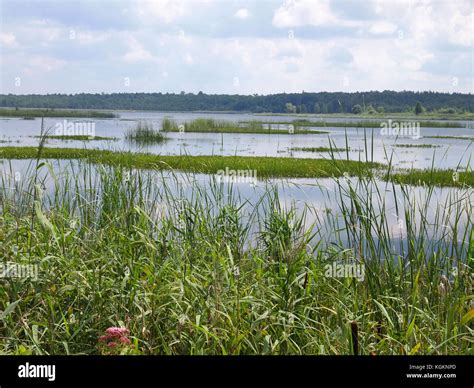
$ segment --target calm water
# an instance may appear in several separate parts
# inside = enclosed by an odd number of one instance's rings
[[[289,151],[293,147],[315,147],[328,146],[330,140],[337,147],[345,148],[346,132],[350,149],[349,158],[365,160],[364,130],[355,128],[326,127],[313,129],[329,131],[329,134],[293,135],[184,133],[166,133],[169,140],[161,144],[142,148],[125,141],[123,134],[141,120],[148,120],[159,130],[163,117],[171,118],[180,123],[201,117],[239,122],[252,120],[289,122],[296,118],[289,116],[258,116],[247,114],[235,114],[132,112],[117,112],[121,117],[112,119],[65,119],[71,122],[95,122],[95,136],[116,137],[117,141],[72,141],[48,140],[47,147],[91,147],[100,149],[127,150],[164,154],[267,156],[314,158],[330,157],[326,154]],[[463,122],[468,128],[420,128],[421,138],[415,139],[410,137],[400,138],[382,136],[379,128],[366,130],[369,145],[373,134],[373,160],[383,162],[393,154],[393,164],[402,168],[431,168],[434,159],[434,167],[444,169],[467,165],[472,157],[474,145],[472,141],[451,139],[430,139],[425,136],[474,136],[474,122]],[[287,207],[294,206],[301,212],[305,208],[309,209],[306,222],[308,226],[313,224],[320,237],[334,242],[343,241],[345,236],[336,236],[335,231],[345,225],[341,215],[341,201],[338,195],[336,181],[329,179],[292,179],[284,180],[259,181],[256,186],[246,183],[235,183],[234,187],[241,201],[248,201],[248,206],[252,207],[271,185],[276,188],[281,202]],[[453,237],[450,233],[456,206],[463,209],[460,225],[467,225],[472,214],[474,196],[472,190],[465,189],[435,188],[428,204],[426,188],[410,186],[407,198],[403,198],[400,187],[395,185],[396,197],[392,191],[392,186],[379,181],[378,186],[385,202],[382,213],[386,216],[394,245],[406,244],[406,231],[400,225],[400,219],[396,213],[395,197],[402,215],[404,206],[415,204],[420,210],[425,204],[429,207],[428,218],[422,222],[417,215],[417,224],[424,223],[433,240],[445,240],[447,244]],[[40,133],[40,119],[28,120],[17,118],[1,118],[0,123],[0,146],[34,146],[39,143],[37,137]],[[25,179],[30,161],[0,161],[0,174],[11,180],[18,171],[21,180]],[[187,179],[179,179],[180,183],[174,188],[176,196],[190,197],[194,192]],[[66,173],[74,162],[67,161],[52,161],[57,174]],[[396,144],[436,144],[440,148],[404,148],[392,147]],[[44,125],[54,134],[57,123],[65,120],[60,118],[47,118]],[[205,187],[210,184],[211,176],[192,174],[192,178]],[[155,174],[157,191],[162,185],[162,179],[169,179],[156,172],[149,172]],[[46,191],[53,189],[50,179],[46,184]],[[346,158],[345,151],[339,157]],[[374,194],[373,203],[378,201]]]
[[[407,232],[404,217],[404,209],[416,209],[412,219],[417,231],[423,231],[426,237],[426,250],[434,245],[438,247],[449,246],[454,240],[461,244],[465,238],[464,231],[471,228],[474,205],[474,192],[468,189],[435,188],[428,200],[428,189],[423,187],[408,187],[403,190],[398,186],[379,181],[367,188],[357,184],[353,177],[349,182],[342,177],[339,181],[343,188],[347,188],[349,183],[362,197],[367,199],[375,209],[375,215],[379,220],[382,213],[386,220],[387,231],[391,237],[392,251],[401,253],[407,249]],[[345,223],[341,210],[343,205],[350,205],[350,199],[343,193],[341,198],[338,182],[334,179],[270,179],[252,184],[239,182],[233,183],[230,192],[228,183],[222,183],[223,189],[222,205],[233,198],[239,206],[244,203],[241,215],[244,224],[257,205],[258,215],[250,230],[257,231],[265,217],[265,201],[259,202],[271,191],[277,193],[281,206],[286,209],[294,208],[300,216],[306,209],[305,228],[311,228],[316,235],[316,241],[322,240],[327,244],[348,245]],[[141,172],[146,175],[150,174],[151,190],[148,194],[150,207],[146,210],[151,216],[170,212],[170,203],[176,205],[182,199],[194,200],[196,193],[196,185],[211,193],[212,176],[201,174],[192,174],[149,171]],[[0,172],[7,180],[7,196],[20,198],[25,183],[34,169],[34,162],[26,160],[0,161]],[[78,177],[80,182],[85,177],[76,173],[78,161],[51,160],[51,164],[58,180],[68,177]],[[40,179],[46,198],[54,192],[54,182],[46,166],[40,169]],[[171,202],[163,195],[165,183],[169,190]],[[96,174],[95,167],[91,166],[92,183]],[[372,232],[376,242],[378,238],[374,224]],[[75,190],[69,190],[66,195],[76,196]],[[219,206],[217,199],[214,205],[214,210],[218,212]],[[15,175],[19,171],[19,181],[15,183]],[[88,198],[88,189],[80,193]],[[425,207],[427,208],[426,218],[422,217]],[[454,233],[453,226],[457,224],[458,230]],[[48,199],[44,205],[48,207]]]
[[[370,140],[373,134],[373,161],[386,162],[391,156],[394,166],[405,168],[430,168],[434,161],[436,168],[454,168],[458,166],[466,166],[472,156],[474,145],[472,141],[453,139],[432,139],[427,136],[455,136],[474,137],[474,121],[462,123],[469,128],[420,128],[420,140],[409,137],[382,136],[379,128],[370,129],[330,127],[311,129],[327,131],[330,134],[299,135],[231,134],[195,133],[167,133],[169,140],[161,144],[143,147],[127,142],[124,138],[124,133],[135,126],[138,121],[145,120],[153,124],[156,129],[160,128],[164,117],[170,118],[180,123],[202,117],[239,122],[251,120],[289,122],[296,118],[291,116],[264,116],[247,114],[143,112],[119,111],[120,118],[108,119],[93,119],[49,118],[45,119],[45,128],[51,128],[51,134],[55,134],[56,124],[66,119],[70,122],[95,122],[95,136],[116,137],[117,141],[78,141],[48,140],[48,147],[82,147],[119,150],[127,150],[167,155],[177,155],[181,154],[202,155],[276,156],[283,157],[314,158],[329,157],[328,153],[313,153],[289,150],[295,147],[328,147],[330,140],[336,147],[344,148],[346,144],[346,133],[350,150],[349,157],[354,160],[365,159],[365,149],[364,134]],[[0,123],[0,142],[2,146],[35,146],[38,142],[37,136],[40,132],[40,119],[26,120],[19,118],[1,118]],[[440,147],[434,148],[405,148],[393,147],[394,144],[432,144]],[[340,118],[325,118],[327,122],[345,120]],[[346,158],[346,153],[342,152],[339,157]],[[322,119],[309,118],[314,122]]]

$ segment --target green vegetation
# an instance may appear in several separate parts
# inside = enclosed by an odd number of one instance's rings
[[[382,121],[371,120],[347,121],[343,122],[317,121],[313,121],[298,119],[290,122],[286,121],[252,121],[256,124],[267,125],[287,125],[292,124],[298,127],[341,127],[370,128],[381,128]],[[466,127],[462,123],[452,122],[421,121],[419,121],[420,127],[447,128],[462,128]],[[250,122],[241,122],[245,124]]]
[[[145,121],[140,121],[134,128],[130,129],[126,132],[125,137],[128,141],[136,143],[142,145],[147,145],[165,142],[166,138],[160,131],[154,129],[152,124]]]
[[[361,105],[357,104],[352,107],[351,112],[354,114],[359,114],[363,113],[363,107],[362,109]]]
[[[113,113],[93,111],[78,110],[46,109],[10,109],[0,108],[0,117],[22,117],[25,119],[33,119],[36,117],[63,117],[86,118],[113,118],[117,116]]]
[[[124,152],[115,152],[102,150],[69,148],[45,148],[40,152],[43,159],[86,159],[90,162],[130,168],[167,170],[171,169],[188,172],[210,174],[214,174],[221,170],[228,168],[236,170],[257,170],[258,178],[323,178],[340,177],[344,175],[363,177],[381,174],[377,174],[391,168],[379,163],[348,160],[340,160],[332,158],[324,159],[267,157],[215,156],[195,156],[183,155],[177,156]],[[474,187],[474,173],[468,170],[459,172],[458,180],[453,180],[453,170],[427,170],[392,171],[388,174],[382,174],[383,179],[416,185],[425,184],[442,187],[458,187],[469,186]],[[0,147],[0,158],[7,159],[36,159],[38,152],[37,147]]]
[[[330,132],[324,131],[302,130],[292,123],[285,123],[286,127],[283,129],[272,129],[269,125],[265,128],[262,122],[250,121],[243,123],[243,125],[230,121],[219,120],[200,118],[179,125],[172,120],[165,118],[162,124],[162,132],[188,132],[211,133],[240,133],[263,134],[326,134]],[[293,125],[290,129],[289,125]]]
[[[384,180],[389,180],[400,184],[402,183],[417,186],[427,186],[450,187],[455,187],[466,186],[472,189],[474,186],[474,172],[471,170],[459,171],[449,170],[427,169],[420,170],[415,169],[393,172],[384,176]]]
[[[427,92],[393,91],[371,91],[362,93],[358,92],[344,93],[340,92],[298,93],[284,93],[269,95],[211,95],[200,92],[196,94],[183,92],[179,94],[165,93],[124,93],[102,94],[77,94],[73,95],[61,94],[39,95],[0,95],[0,106],[11,108],[19,107],[38,108],[91,109],[148,110],[172,111],[226,111],[264,113],[262,112],[305,114],[350,114],[354,105],[360,105],[362,109],[362,116],[366,114],[371,116],[388,113],[394,113],[415,114],[415,107],[418,102],[424,106],[427,114],[438,114],[452,116],[465,114],[473,111],[472,94]]]
[[[474,141],[474,137],[458,136],[423,136],[423,138],[440,139],[448,139],[465,140]]]
[[[118,152],[88,149],[60,148],[45,148],[40,152],[43,159],[86,159],[91,162],[133,168],[166,170],[170,169],[198,173],[216,174],[220,169],[225,171],[226,167],[237,170],[257,170],[258,178],[277,177],[291,177],[295,178],[314,177],[340,177],[345,173],[352,176],[369,175],[373,169],[383,167],[377,163],[342,160],[333,161],[328,159],[310,159],[263,157],[215,156],[192,156],[184,155],[180,156],[158,155],[142,153]],[[37,147],[0,147],[0,158],[9,159],[36,159],[38,152]]]
[[[314,152],[345,152],[351,150],[347,148],[343,148],[323,147],[293,147],[288,149],[291,151],[295,151]]]
[[[441,147],[440,145],[426,144],[393,144],[392,147],[407,148],[437,148]]]
[[[43,137],[47,138],[45,139],[68,140],[89,141],[113,140],[117,140],[117,138],[111,137],[92,136],[80,135],[47,135]],[[40,138],[40,135],[35,137]]]
[[[359,355],[472,354],[472,273],[469,266],[474,251],[473,208],[467,190],[457,192],[442,202],[429,186],[421,202],[413,201],[413,191],[404,186],[396,192],[391,184],[378,189],[373,179],[336,180],[335,191],[329,190],[339,207],[321,214],[308,204],[301,209],[279,199],[276,189],[269,186],[254,203],[244,201],[236,190],[213,181],[206,185],[196,183],[192,176],[183,176],[190,184],[192,196],[181,190],[180,177],[162,175],[157,171],[132,171],[124,166],[78,163],[56,176],[48,172],[53,168],[41,157],[63,156],[64,150],[45,149],[13,191],[2,175],[0,182],[0,258],[15,265],[37,265],[39,277],[0,278],[0,354],[101,354],[104,350],[98,339],[110,325],[128,328],[133,347],[127,353],[188,355],[211,354],[239,355],[256,354],[295,354],[324,355],[355,354],[350,325],[357,326]],[[363,266],[363,278],[328,276],[328,267],[344,263]],[[20,148],[15,153],[34,157],[37,150]],[[40,187],[47,178],[52,182],[52,189],[42,193]],[[114,155],[110,153],[91,155],[98,162]],[[331,239],[321,233],[324,225],[331,230]],[[388,215],[394,213],[401,224],[391,222]],[[84,150],[68,150],[80,157]],[[430,217],[431,206],[435,206],[434,218]],[[396,240],[401,227],[404,237]],[[427,219],[436,220],[426,228]]]
[[[417,100],[415,107],[415,114],[418,115],[422,114],[424,111],[425,110],[421,103],[418,101]]]

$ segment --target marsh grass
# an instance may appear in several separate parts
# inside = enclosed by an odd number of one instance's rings
[[[423,138],[440,139],[450,139],[463,140],[474,141],[474,137],[460,136],[449,136],[445,135],[447,136],[423,136]]]
[[[465,168],[460,167],[456,170],[440,170],[433,167],[428,169],[397,169],[368,159],[350,160],[346,150],[346,159],[333,147],[329,147],[328,157],[322,159],[266,157],[215,156],[165,155],[125,152],[114,152],[105,150],[70,148],[44,148],[41,155],[46,159],[84,159],[94,163],[104,164],[142,169],[155,169],[162,170],[173,169],[186,172],[209,174],[215,174],[219,171],[228,168],[238,170],[258,170],[258,176],[262,178],[323,178],[340,177],[345,175],[363,177],[374,176],[385,180],[420,186],[425,185],[431,185],[435,187],[474,187],[474,174],[469,162]],[[37,147],[9,147],[0,147],[0,157],[6,159],[34,159],[37,154]],[[454,172],[458,173],[456,179],[452,179]],[[393,158],[387,154],[387,159]],[[368,150],[362,152],[367,155]]]
[[[258,176],[263,178],[276,177],[297,177],[301,178],[310,177],[337,177],[345,175],[356,176],[373,174],[375,170],[381,168],[382,164],[366,161],[319,159],[310,159],[267,157],[212,156],[168,155],[159,155],[143,153],[118,152],[90,149],[68,148],[43,148],[42,157],[46,159],[85,159],[91,162],[132,168],[165,170],[172,169],[188,172],[210,174],[214,174],[221,170],[225,171],[226,167],[237,170],[258,170]],[[7,159],[33,159],[37,153],[37,147],[0,147],[0,157]]]
[[[340,121],[311,121],[307,119],[296,119],[298,120],[286,121],[255,121],[253,122],[262,125],[285,125],[292,124],[299,127],[336,127],[351,128],[349,127],[358,128],[381,128],[381,124],[387,121],[375,120]],[[409,121],[419,121],[420,127],[443,128],[465,128],[464,124],[456,122],[443,122],[420,120],[416,117]],[[248,121],[243,121],[244,124],[249,123]],[[396,118],[391,120],[397,120]]]
[[[151,123],[144,121],[139,121],[135,127],[127,130],[125,134],[125,139],[131,142],[136,143],[142,145],[148,145],[160,143],[166,141],[166,137],[159,131],[154,129],[153,125]]]
[[[342,148],[322,147],[293,147],[288,149],[291,151],[295,151],[312,152],[345,152],[351,149],[346,148]]]
[[[392,147],[405,148],[437,148],[441,147],[441,145],[427,144],[393,144]]]
[[[221,120],[217,120],[209,118],[200,118],[182,123],[181,131],[187,132],[208,133],[241,133],[264,134],[286,134],[290,135],[295,134],[325,134],[330,133],[325,131],[318,131],[301,129],[297,126],[293,125],[291,132],[288,125],[293,123],[287,123],[286,127],[279,129],[275,129],[268,125],[266,126],[259,122],[255,121],[249,121],[241,124],[230,121]],[[162,130],[166,132],[180,132],[180,125],[179,125],[171,119],[165,118],[162,123]]]
[[[88,110],[72,110],[38,109],[22,108],[16,109],[0,108],[0,117],[21,117],[25,119],[31,119],[43,117],[64,117],[87,118],[113,118],[118,117],[114,113],[94,111]]]
[[[3,175],[0,184],[0,255],[5,261],[39,265],[39,278],[0,279],[0,345],[2,354],[98,354],[98,338],[108,326],[127,326],[137,354],[353,354],[355,331],[358,354],[471,354],[473,333],[469,312],[472,295],[472,265],[474,245],[472,190],[456,189],[441,204],[431,184],[419,198],[409,186],[378,183],[375,177],[335,178],[335,195],[339,208],[321,215],[308,204],[302,207],[283,201],[270,183],[257,201],[250,203],[232,186],[212,180],[205,186],[190,175],[165,174],[149,165],[150,171],[132,170],[128,164],[77,161],[58,175],[45,159],[52,156],[42,144],[21,183],[10,182]],[[365,280],[325,277],[325,266],[334,262],[356,261],[366,266]],[[394,234],[387,215],[393,212],[402,220],[403,239]],[[330,227],[334,238],[326,240],[319,231]]]
[[[117,138],[113,137],[92,136],[82,135],[48,135],[47,134],[46,139],[61,140],[68,141],[72,140],[81,141],[108,141],[117,140]],[[37,136],[38,138],[41,136]]]
[[[431,185],[439,187],[460,187],[464,186],[470,188],[474,187],[474,172],[469,167],[462,170],[444,169],[446,170],[431,168],[422,170],[416,169],[399,170],[396,172],[392,172],[385,175],[384,179],[393,181],[397,183],[402,183],[417,186],[424,186]]]

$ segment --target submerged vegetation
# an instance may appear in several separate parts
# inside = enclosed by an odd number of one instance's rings
[[[117,138],[111,137],[94,136],[80,135],[48,135],[44,136],[45,139],[62,140],[69,141],[67,140],[88,141],[100,141],[113,140],[117,140]]]
[[[206,186],[190,176],[163,175],[160,171],[130,170],[132,155],[121,165],[103,165],[114,153],[96,154],[96,165],[78,161],[55,176],[51,165],[41,159],[60,155],[64,150],[44,149],[20,182],[10,182],[3,174],[0,183],[0,256],[11,265],[36,267],[37,276],[0,279],[0,352],[8,354],[99,354],[103,348],[100,338],[109,326],[121,327],[130,339],[133,354],[355,354],[351,325],[358,328],[358,354],[468,354],[472,352],[472,274],[469,266],[474,257],[472,191],[458,190],[441,202],[430,185],[420,200],[409,187],[377,186],[372,177],[334,181],[334,190],[327,191],[340,207],[323,213],[309,204],[301,208],[280,199],[276,188],[268,185],[254,202],[247,201],[231,186],[211,180]],[[358,278],[328,271],[338,265],[358,265],[362,269]],[[387,215],[393,213],[401,221],[392,226]],[[9,155],[31,153],[31,149],[15,149]],[[83,150],[69,150],[78,156],[85,155]],[[429,229],[423,220],[434,220]]]
[[[327,152],[331,153],[332,152],[345,152],[351,150],[348,148],[343,148],[323,147],[293,147],[289,148],[290,151],[294,151],[313,152]]]
[[[441,147],[441,145],[427,144],[393,144],[392,147],[405,148],[437,148]]]
[[[69,148],[42,148],[41,157],[45,159],[86,159],[92,163],[97,163],[143,169],[176,170],[195,173],[214,174],[227,168],[238,170],[256,170],[259,178],[325,178],[347,176],[369,176],[376,175],[385,180],[390,180],[417,185],[429,185],[443,187],[458,187],[467,186],[474,187],[474,173],[469,167],[462,171],[457,171],[454,180],[453,175],[456,171],[430,169],[394,170],[389,166],[369,161],[357,161],[345,159],[336,159],[331,155],[328,159],[265,157],[216,156],[164,155],[158,155],[145,153],[117,152],[104,150]],[[7,159],[36,159],[38,154],[38,147],[0,147],[0,158]]]
[[[342,121],[312,121],[305,119],[297,119],[299,120],[287,121],[255,121],[255,123],[263,125],[287,125],[292,124],[299,127],[337,127],[374,128],[380,128],[385,121],[375,120]],[[419,123],[420,127],[447,128],[462,128],[466,127],[462,123],[456,122],[449,122],[427,121],[417,120],[417,123]],[[249,123],[248,121],[243,123]]]
[[[439,135],[441,136],[423,136],[423,138],[440,139],[448,139],[463,140],[474,141],[474,137],[458,136],[444,136]]]
[[[350,176],[367,175],[371,174],[373,169],[381,168],[382,164],[371,162],[363,162],[348,160],[309,159],[267,157],[212,156],[195,156],[183,155],[179,156],[124,152],[115,152],[102,150],[65,148],[43,148],[40,156],[45,159],[86,159],[93,163],[100,163],[131,168],[168,170],[173,169],[188,172],[214,174],[221,170],[228,168],[236,170],[257,170],[258,176],[262,178],[277,177],[291,177],[295,178],[316,177],[339,177],[345,174]],[[37,147],[0,147],[0,158],[9,159],[36,159],[38,152]]]

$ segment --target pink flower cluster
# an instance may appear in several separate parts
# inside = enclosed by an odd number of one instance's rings
[[[111,327],[105,330],[106,335],[100,336],[98,341],[101,343],[106,343],[109,348],[114,348],[121,344],[125,345],[129,345],[132,343],[128,337],[130,331],[126,328],[116,327]]]

